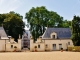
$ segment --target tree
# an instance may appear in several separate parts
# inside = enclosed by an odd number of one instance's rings
[[[23,30],[24,26],[25,26],[23,20],[22,22],[23,17],[19,14],[12,11],[10,12],[5,14],[1,14],[3,19],[2,18],[2,23],[4,28],[8,35],[12,36],[16,42],[19,40],[17,40],[19,37],[19,33],[21,37],[22,36],[24,29]]]
[[[62,17],[55,12],[53,11],[49,11],[47,18],[48,18],[47,23],[48,21],[47,26],[50,27],[62,27],[63,25],[62,26],[63,21],[63,17]]]
[[[5,14],[0,14],[0,26],[2,26],[3,22],[6,17]]]
[[[38,40],[36,39],[43,34],[45,30],[45,27],[55,27],[55,25],[58,25],[56,26],[61,27],[62,26],[63,18],[64,17],[62,17],[55,12],[53,11],[49,11],[43,6],[39,7],[34,8],[33,6],[31,10],[30,8],[30,11],[26,13],[25,17],[27,20],[27,21],[30,25],[30,30],[34,40],[34,41]],[[56,23],[57,23],[58,24],[56,24]]]
[[[80,46],[80,17],[78,16],[74,16],[72,22],[72,37],[71,37],[73,42],[75,46]]]
[[[64,28],[71,28],[71,21],[65,20],[64,19],[63,23],[62,23]]]

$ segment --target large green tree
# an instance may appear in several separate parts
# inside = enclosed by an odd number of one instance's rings
[[[67,20],[63,20],[63,24],[62,22],[63,26],[63,28],[71,28],[71,21]]]
[[[45,30],[45,27],[57,27],[55,26],[60,27],[64,26],[62,25],[63,19],[63,17],[62,17],[55,12],[53,11],[49,11],[43,6],[39,7],[35,7],[37,8],[32,7],[29,12],[26,13],[25,17],[27,20],[27,21],[30,25],[30,30],[33,37],[34,41],[38,39],[37,38],[43,34]]]
[[[74,16],[72,22],[72,40],[75,46],[80,46],[80,17],[78,16]]]
[[[4,25],[3,24],[3,22],[6,17],[6,15],[4,14],[0,14],[0,26]]]
[[[25,26],[23,20],[22,22],[23,17],[19,14],[12,11],[10,12],[5,14],[1,14],[1,20],[2,18],[1,22],[2,20],[1,24],[3,24],[3,26],[7,34],[11,36],[16,40],[14,41],[19,41],[17,40],[19,37],[19,35],[22,36],[24,29],[23,30],[24,26]]]

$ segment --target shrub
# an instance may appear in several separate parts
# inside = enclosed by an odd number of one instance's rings
[[[72,47],[68,47],[68,51],[72,51]]]
[[[63,50],[63,48],[60,49]]]
[[[34,47],[37,48],[37,46]]]
[[[68,51],[71,51],[80,52],[80,46],[76,46],[72,47],[68,47]]]
[[[15,45],[14,48],[17,48]]]

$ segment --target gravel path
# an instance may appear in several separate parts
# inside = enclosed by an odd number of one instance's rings
[[[6,53],[0,53],[0,60],[80,60],[80,52],[8,52]]]

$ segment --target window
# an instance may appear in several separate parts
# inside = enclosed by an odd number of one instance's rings
[[[68,45],[70,45],[70,42],[68,42]]]
[[[55,39],[55,35],[52,35],[52,38]]]
[[[62,44],[59,44],[59,49],[63,48],[62,47]]]
[[[13,45],[11,45],[11,48],[13,48]]]
[[[52,44],[53,46],[53,50],[56,50],[56,44]]]
[[[28,38],[28,36],[24,36],[24,38]]]
[[[38,45],[38,48],[40,48],[40,45]]]
[[[48,45],[46,43],[46,48],[48,48]]]

